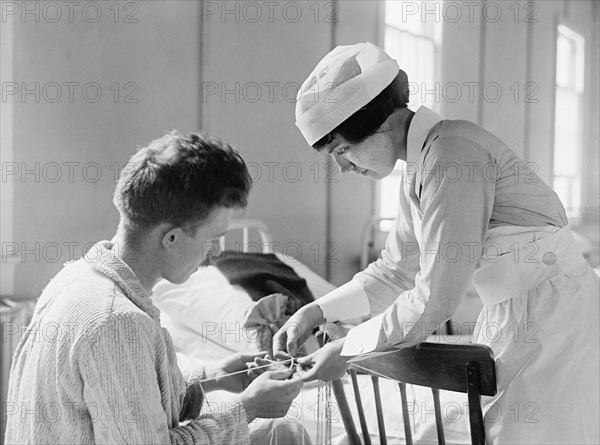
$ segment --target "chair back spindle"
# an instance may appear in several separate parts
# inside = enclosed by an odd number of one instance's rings
[[[435,414],[437,435],[438,439],[438,444],[445,445],[445,440],[442,421],[441,406],[439,396],[439,388],[431,388],[433,397]]]
[[[481,387],[481,380],[480,365],[474,361],[469,361],[466,365],[467,372],[466,373],[467,377],[468,395],[469,417],[471,433],[471,440],[474,445],[485,445],[485,433],[483,420],[480,401]]]
[[[465,393],[468,397],[470,429],[472,444],[485,445],[485,434],[480,395],[492,396],[496,394],[496,384],[495,363],[491,349],[487,346],[473,344],[465,345],[430,343],[425,342],[414,347],[406,348],[375,356],[352,361],[351,367],[372,375],[381,444],[386,444],[385,428],[378,382],[378,378],[385,378],[398,381],[401,395],[404,427],[407,444],[412,445],[406,388],[408,383],[432,388],[438,440],[439,444],[445,444],[439,393],[440,389]],[[361,404],[355,373],[353,383],[357,405]],[[364,438],[368,437],[366,422],[361,417],[361,426]],[[364,412],[359,408],[359,414],[364,416]]]
[[[361,445],[360,439],[355,427],[344,390],[343,383],[341,379],[332,380],[332,387],[335,399],[336,399],[344,427],[348,436],[349,442],[350,445]]]
[[[359,419],[360,424],[363,438],[364,445],[371,445],[371,442],[365,415],[362,403],[359,386],[358,385],[357,374],[355,369],[350,369],[349,371],[351,378]]]
[[[405,435],[405,440],[407,445],[413,445],[411,427],[408,409],[408,405],[406,387],[406,383],[402,382],[398,383],[401,395],[402,407],[403,420]]]
[[[380,391],[378,380],[378,377],[374,375],[371,376],[373,385],[375,399],[377,419],[381,445],[387,445],[387,439],[383,414]]]

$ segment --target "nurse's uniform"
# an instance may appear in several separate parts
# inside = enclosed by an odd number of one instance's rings
[[[489,230],[489,241],[501,246],[504,253],[495,263],[483,263],[474,276],[473,282],[484,304],[475,333],[475,342],[488,345],[494,352],[497,370],[498,392],[495,397],[484,400],[485,420],[488,442],[493,443],[599,443],[599,398],[598,311],[598,278],[583,259],[567,226],[561,229],[550,227],[535,228],[505,227]],[[528,263],[514,263],[518,256],[529,259]],[[515,243],[525,247],[518,250],[510,250]],[[492,328],[484,332],[486,326]]]
[[[390,233],[381,259],[373,263],[350,282],[318,301],[328,322],[368,315],[369,320],[349,331],[342,354],[349,356],[396,347],[410,346],[422,341],[459,308],[471,280],[485,305],[475,327],[475,342],[487,345],[493,350],[496,361],[498,394],[482,399],[487,443],[599,443],[599,334],[599,280],[578,251],[561,204],[554,192],[504,143],[482,128],[470,122],[446,120],[422,106],[413,117],[408,134],[408,158],[404,168],[395,230]]]
[[[457,311],[472,281],[484,304],[476,326],[475,341],[490,346],[496,359],[498,395],[483,399],[487,443],[600,443],[599,280],[577,250],[564,209],[556,194],[535,174],[535,164],[522,161],[505,143],[473,122],[445,119],[423,106],[411,118],[407,136],[407,158],[403,172],[396,223],[387,240],[381,258],[344,285],[317,301],[327,322],[363,317],[369,319],[348,332],[341,355],[349,356],[418,344]],[[408,77],[384,51],[368,42],[336,48],[323,58],[302,86],[296,105],[296,123],[309,145],[314,145],[390,86],[404,105],[408,100]]]

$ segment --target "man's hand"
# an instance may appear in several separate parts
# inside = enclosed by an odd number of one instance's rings
[[[290,379],[292,375],[292,370],[283,370],[279,371],[267,371],[258,376],[240,396],[249,423],[256,418],[279,418],[285,416],[292,402],[299,393],[303,385],[303,381],[297,375]]]
[[[265,352],[254,353],[248,354],[236,353],[217,363],[215,367],[206,370],[207,380],[203,386],[205,391],[208,392],[215,390],[223,390],[231,392],[239,393],[246,389],[254,379],[264,372],[264,368],[259,367],[271,363],[263,359],[269,353]],[[249,372],[240,372],[245,370]],[[230,375],[234,373],[238,374]]]
[[[273,337],[273,350],[275,358],[282,359],[286,359],[290,357],[296,357],[298,352],[298,348],[304,343],[311,334],[313,329],[325,322],[321,308],[315,303],[311,303],[302,307],[293,315],[290,318]]]
[[[300,358],[297,360],[302,370],[298,372],[303,381],[309,381],[317,379],[328,381],[340,378],[347,370],[349,366],[346,362],[348,358],[340,356],[344,342],[343,338],[326,344],[321,348],[315,352],[305,357]]]

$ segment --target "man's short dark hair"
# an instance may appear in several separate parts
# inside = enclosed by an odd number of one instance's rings
[[[114,195],[113,202],[119,211],[122,221],[128,229],[136,232],[143,231],[155,225],[166,222],[181,227],[186,231],[195,233],[198,223],[206,219],[212,210],[220,206],[226,208],[245,207],[252,182],[244,160],[231,146],[224,141],[210,136],[203,132],[191,133],[185,136],[176,131],[172,131],[161,138],[156,139],[133,155],[121,173]]]

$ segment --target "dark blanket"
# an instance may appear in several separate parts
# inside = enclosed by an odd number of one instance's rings
[[[281,262],[274,254],[245,253],[234,251],[223,251],[220,255],[211,257],[208,262],[219,269],[232,285],[241,285],[255,302],[265,296],[276,293],[280,293],[288,296],[288,302],[285,315],[291,315],[304,305],[315,300],[312,294],[308,288],[305,280],[297,275],[292,268]]]

